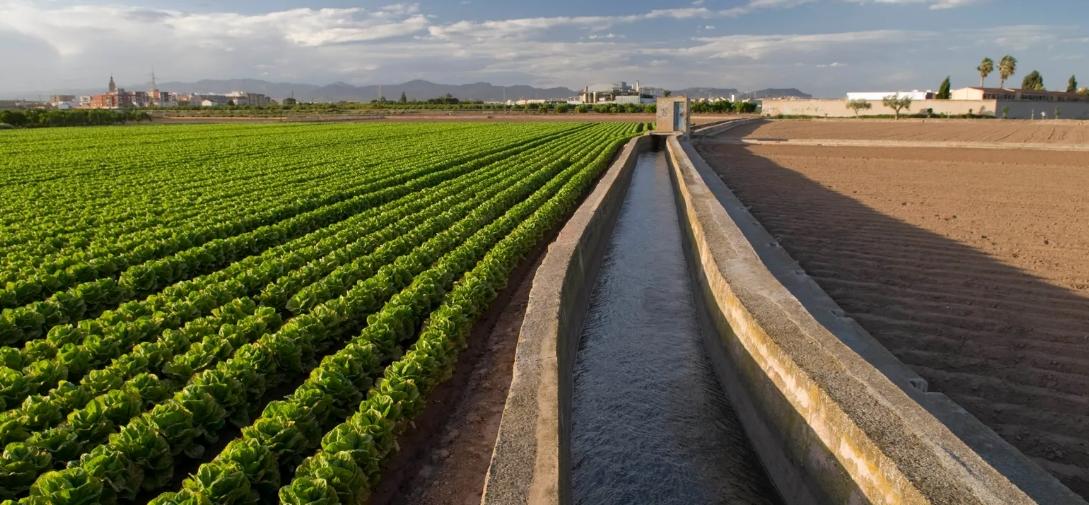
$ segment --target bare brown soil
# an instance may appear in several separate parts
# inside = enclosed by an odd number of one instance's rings
[[[936,119],[932,120],[904,119],[899,121],[862,119],[864,120],[780,120],[764,121],[756,130],[744,130],[744,137],[763,139],[830,139],[918,141],[948,141],[1026,143],[1089,144],[1089,122],[1079,121],[974,120],[956,120]],[[723,133],[727,136],[737,136],[742,130],[732,133]]]
[[[433,391],[423,414],[416,419],[412,428],[398,439],[400,450],[383,473],[383,480],[372,495],[371,505],[417,504],[422,505],[476,505],[480,503],[484,482],[512,376],[512,369],[519,331],[527,304],[534,273],[543,258],[544,247],[540,247],[536,259],[528,260],[512,274],[510,284],[499,296],[491,309],[474,327],[469,338],[469,347],[460,354],[455,375]]]
[[[701,153],[752,212],[804,268],[844,309],[890,350],[929,381],[932,389],[945,393],[1081,495],[1089,497],[1089,197],[1089,158],[1084,153],[1040,151],[875,148],[715,144],[712,140],[700,147]],[[741,127],[731,135],[803,133],[812,125],[776,121],[770,125]],[[919,126],[890,124],[873,135],[935,135]],[[996,136],[1005,123],[980,123],[978,136]],[[1007,132],[1006,138],[1038,138],[1041,128]],[[973,140],[974,124],[943,129]],[[1089,130],[1083,127],[1064,132],[1065,142]],[[852,125],[837,131],[861,135]],[[877,123],[858,123],[873,129]]]

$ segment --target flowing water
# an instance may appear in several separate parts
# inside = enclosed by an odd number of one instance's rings
[[[688,504],[775,504],[779,502],[725,395],[704,350],[695,287],[689,275],[673,191],[664,152],[641,154],[595,283],[575,365],[571,451],[573,502],[584,505],[681,503]]]

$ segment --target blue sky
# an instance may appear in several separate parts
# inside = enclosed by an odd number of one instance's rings
[[[250,78],[320,84],[341,81],[357,84],[389,83],[418,78],[447,83],[484,82],[577,87],[587,83],[625,80],[671,88],[694,86],[736,87],[745,90],[769,87],[795,87],[820,96],[840,96],[848,90],[935,89],[942,78],[951,74],[955,87],[978,83],[974,69],[981,57],[1013,54],[1020,62],[1014,85],[1033,68],[1042,72],[1049,89],[1065,88],[1067,77],[1078,73],[1089,84],[1089,29],[1085,27],[1086,0],[732,0],[591,2],[567,0],[526,3],[488,0],[403,2],[270,0],[222,2],[174,0],[0,0],[0,54],[6,70],[0,77],[0,95],[100,86],[112,72],[123,85],[144,84],[152,67],[163,81],[188,81],[206,78]]]

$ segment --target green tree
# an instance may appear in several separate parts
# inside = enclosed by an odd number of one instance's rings
[[[985,80],[989,74],[993,72],[994,68],[994,64],[993,60],[988,57],[982,59],[980,64],[976,69],[980,76],[980,87],[984,87]]]
[[[872,108],[872,104],[868,101],[863,99],[858,99],[856,100],[848,100],[846,103],[846,107],[854,112],[855,116],[858,116],[860,110],[868,110]]]
[[[951,77],[947,76],[940,86],[936,98],[943,100],[947,100],[951,98],[951,83],[950,78]]]
[[[1066,91],[1066,92],[1071,93],[1076,93],[1078,90],[1078,82],[1075,75],[1071,75],[1068,81],[1068,85]]]
[[[901,110],[910,110],[912,99],[908,96],[889,95],[883,98],[883,105],[894,110],[896,120],[899,120]]]
[[[1007,80],[1016,73],[1017,62],[1016,58],[1010,55],[1005,55],[1000,61],[999,65],[1000,83],[1000,87],[1004,88],[1006,80]]]
[[[1042,91],[1046,89],[1044,83],[1042,76],[1038,71],[1034,70],[1023,78],[1022,89],[1029,90]]]
[[[672,90],[664,90],[663,92],[663,96],[666,97],[670,97],[672,92],[670,91]]]
[[[405,92],[403,90],[402,92],[399,99],[400,103],[407,103],[407,96]]]

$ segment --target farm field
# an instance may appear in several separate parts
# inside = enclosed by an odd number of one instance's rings
[[[711,139],[699,146],[700,152],[765,227],[839,305],[903,361],[929,381],[931,390],[945,393],[1081,495],[1089,496],[1089,247],[1089,159],[1082,153],[1051,151],[878,148],[732,144]],[[882,124],[858,123],[875,129],[871,135],[934,138],[955,133],[967,140],[994,137],[1005,122],[981,123],[977,133],[956,124]],[[820,135],[817,125],[835,127],[835,123],[781,121],[724,132],[722,136]],[[1046,126],[1025,125],[1024,131],[1010,131],[1006,137],[1038,142]],[[1072,142],[1089,129],[1071,126],[1061,138]],[[862,136],[862,131],[844,128],[832,132]]]
[[[510,275],[579,203],[618,147],[644,128],[633,122],[375,123],[189,125],[21,130],[0,134],[0,439],[0,497],[20,503],[357,503],[367,498],[397,446],[397,437],[423,408],[429,393],[449,376],[474,321],[487,310]]]
[[[745,129],[744,137],[762,139],[807,139],[893,141],[931,141],[997,143],[1034,143],[1064,145],[1089,144],[1089,122],[1070,121],[972,120],[932,120],[906,119],[898,120],[862,120],[792,120],[764,121],[756,129]]]

